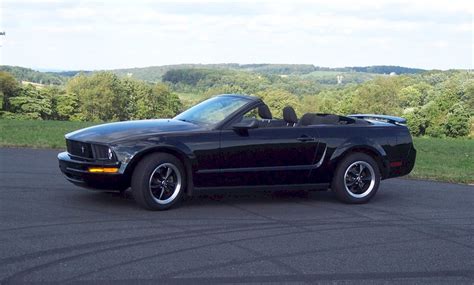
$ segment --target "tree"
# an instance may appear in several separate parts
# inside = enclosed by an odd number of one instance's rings
[[[341,102],[341,98],[337,96],[337,93],[332,90],[331,91],[327,90],[320,93],[316,95],[309,95],[303,96],[300,102],[300,111],[301,109],[300,115],[307,113],[339,113],[339,106]]]
[[[256,93],[256,96],[260,97],[268,106],[275,117],[282,117],[282,111],[284,107],[289,106],[293,107],[297,113],[301,113],[299,111],[300,107],[298,98],[294,95],[284,90],[275,89],[277,90],[267,90]]]
[[[470,115],[468,111],[461,102],[452,106],[447,115],[444,125],[444,132],[446,136],[453,137],[460,137],[468,135],[470,130]]]
[[[158,105],[158,112],[156,112],[156,116],[160,116],[166,118],[172,117],[176,115],[180,110],[182,106],[178,96],[170,91],[169,87],[167,85],[160,83],[154,85],[152,92],[154,98]]]
[[[23,114],[25,118],[34,119],[50,119],[52,114],[52,104],[51,97],[47,90],[38,89],[31,85],[27,85],[21,89],[20,95],[15,97],[10,98],[11,110],[16,113]]]
[[[203,79],[211,73],[216,71],[208,69],[197,69],[191,68],[189,69],[173,69],[168,71],[163,75],[162,80],[165,82],[170,82],[175,84],[181,82],[190,85],[196,85],[199,81]]]
[[[161,83],[153,85],[154,86],[135,80],[129,79],[125,79],[123,83],[128,93],[129,99],[127,110],[128,110],[130,119],[141,119],[164,118],[174,117],[179,111],[181,107],[181,103],[177,95],[171,93],[167,85]]]
[[[413,136],[425,135],[427,127],[429,126],[429,123],[426,115],[421,107],[416,107],[418,108],[413,108],[405,113],[404,116],[407,120],[407,125],[410,131]]]
[[[0,103],[2,110],[6,111],[10,111],[10,98],[14,97],[18,95],[20,91],[20,86],[16,79],[9,73],[8,72],[0,71]]]
[[[63,93],[65,94],[61,94],[56,97],[56,113],[59,120],[78,120],[78,110],[79,102],[77,96],[74,95],[76,94],[67,93]]]
[[[151,91],[151,85],[145,83],[131,78],[126,78],[122,80],[122,85],[127,95],[128,100],[126,108],[127,118],[130,119],[139,119],[144,118],[138,114],[138,102],[139,98],[143,98],[153,91]]]
[[[204,93],[204,98],[209,98],[213,96],[224,94],[244,94],[246,93],[243,88],[237,85],[232,85],[226,84],[224,85],[211,87],[205,92]]]
[[[120,78],[109,72],[99,72],[90,76],[80,75],[75,77],[68,82],[66,89],[67,93],[77,97],[79,105],[79,118],[86,121],[100,121],[123,120],[127,119],[127,106],[128,102],[127,93],[121,82]]]
[[[352,99],[352,106],[355,112],[360,113],[369,113],[380,114],[397,115],[401,114],[400,102],[398,93],[399,87],[399,82],[397,82],[397,78],[387,77],[379,77],[371,81],[367,82],[358,87],[355,95]]]
[[[464,86],[464,89],[463,94],[461,100],[466,103],[468,110],[471,110],[471,115],[474,115],[474,78],[472,78],[468,80]]]
[[[399,93],[400,103],[402,108],[413,107],[417,107],[422,105],[423,101],[422,94],[418,89],[413,86],[407,86],[409,87],[402,88]]]

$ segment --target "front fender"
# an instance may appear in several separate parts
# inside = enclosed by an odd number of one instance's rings
[[[194,154],[186,145],[181,142],[164,138],[156,138],[152,139],[130,142],[125,145],[116,145],[112,147],[121,164],[120,172],[124,174],[130,181],[134,169],[140,160],[148,154],[155,152],[164,152],[172,154],[178,157],[182,161],[185,168],[187,179],[187,193],[191,194],[193,186],[193,168],[195,168],[197,162]]]

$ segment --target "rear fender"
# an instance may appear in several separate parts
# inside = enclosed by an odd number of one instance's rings
[[[330,164],[333,170],[334,171],[338,164],[344,157],[350,153],[355,152],[364,152],[370,155],[375,159],[378,164],[381,174],[382,178],[388,177],[389,163],[387,154],[381,145],[372,139],[368,138],[359,137],[355,138],[349,139],[339,146],[332,154],[330,158]]]

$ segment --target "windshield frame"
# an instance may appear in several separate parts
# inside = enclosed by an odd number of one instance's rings
[[[191,123],[210,129],[218,129],[225,124],[230,120],[243,111],[245,111],[257,101],[256,99],[249,96],[240,95],[236,94],[226,94],[222,95],[219,95],[208,99],[201,102],[200,103],[190,107],[173,118],[173,119]],[[182,114],[192,109],[209,100],[221,97],[232,97],[240,99],[243,101],[247,101],[243,105],[227,115],[226,117],[219,121],[214,123],[208,123],[200,121],[195,120],[191,120],[184,118],[179,118]]]

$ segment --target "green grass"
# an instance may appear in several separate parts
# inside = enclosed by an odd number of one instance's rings
[[[94,125],[94,123],[88,122],[49,121],[40,121],[42,120],[32,121],[4,120],[0,120],[0,146],[30,147],[41,148],[64,148],[65,144],[64,135],[69,132],[79,129]]]
[[[417,150],[417,158],[414,170],[409,177],[461,183],[474,183],[474,140],[470,139],[449,139],[427,138],[414,138],[414,143]],[[65,148],[64,134],[75,130],[93,125],[98,123],[82,122],[40,121],[30,121],[0,120],[0,146],[30,147],[45,148]]]
[[[474,140],[470,139],[451,139],[429,138],[422,137],[420,138],[414,138],[414,143],[417,150],[417,158],[414,169],[409,177],[462,183],[474,184]]]

